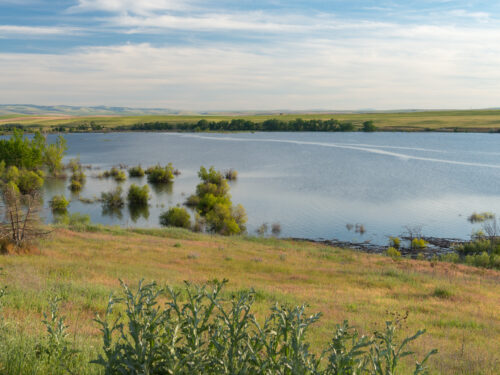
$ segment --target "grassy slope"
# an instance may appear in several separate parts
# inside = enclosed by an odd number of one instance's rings
[[[110,292],[118,290],[118,277],[134,284],[142,278],[178,286],[184,280],[200,282],[216,278],[230,280],[229,289],[236,290],[254,287],[257,292],[256,312],[261,315],[275,302],[298,304],[305,302],[310,305],[310,312],[322,311],[324,315],[309,337],[315,345],[322,344],[329,338],[334,324],[347,319],[365,331],[373,331],[387,318],[386,311],[409,312],[408,333],[426,327],[429,333],[417,341],[415,348],[420,355],[432,348],[439,348],[440,352],[432,361],[433,374],[499,374],[498,349],[500,338],[500,273],[458,265],[405,260],[395,261],[385,257],[326,247],[320,245],[269,239],[224,238],[173,230],[150,230],[143,233],[133,233],[118,229],[107,229],[94,233],[80,233],[59,229],[40,245],[40,254],[0,257],[3,273],[0,282],[8,285],[5,314],[8,321],[19,321],[25,336],[41,331],[41,313],[46,310],[49,296],[56,294],[65,298],[62,307],[72,331],[82,346],[100,346],[97,327],[92,321],[95,312],[102,312]],[[436,288],[444,290],[437,297]]]
[[[263,121],[270,118],[278,118],[284,120],[299,118],[307,119],[314,118],[328,119],[333,118],[343,121],[349,121],[360,126],[365,120],[373,120],[380,129],[391,130],[424,130],[428,129],[439,130],[448,130],[456,128],[471,131],[484,131],[500,129],[500,110],[473,110],[469,111],[441,111],[394,113],[334,114],[287,114],[279,116],[275,115],[249,115],[233,116],[225,115],[193,116],[185,115],[181,116],[175,115],[153,116],[123,116],[101,117],[78,117],[62,119],[30,119],[14,121],[21,124],[43,126],[60,125],[75,126],[84,122],[94,121],[98,124],[107,127],[112,127],[120,125],[130,125],[142,122],[152,122],[156,121],[177,123],[182,122],[196,122],[203,118],[216,121],[223,120],[230,120],[234,118],[243,118],[255,121]]]

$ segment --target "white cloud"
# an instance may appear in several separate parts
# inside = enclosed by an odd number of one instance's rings
[[[173,29],[182,30],[205,31],[235,30],[240,31],[273,32],[293,32],[304,31],[308,29],[316,28],[316,26],[307,25],[304,19],[296,20],[301,22],[287,22],[287,17],[282,15],[280,19],[258,12],[246,12],[229,14],[225,13],[211,13],[195,16],[177,16],[169,14],[149,16],[136,16],[124,15],[109,19],[112,25],[139,31],[159,29]],[[308,17],[307,21],[311,22]]]
[[[94,11],[101,11],[126,14],[127,13],[132,13],[142,15],[150,14],[153,12],[179,10],[186,10],[190,8],[189,1],[185,0],[78,0],[78,4],[76,6],[69,8],[69,12]]]
[[[455,17],[459,17],[470,18],[480,22],[484,22],[489,20],[492,16],[488,13],[484,12],[473,12],[462,9],[458,9],[450,12],[450,15]]]
[[[13,36],[17,35],[30,36],[38,36],[61,35],[65,35],[72,34],[78,31],[78,28],[62,27],[28,26],[6,25],[0,25],[0,37],[5,36]]]
[[[403,26],[387,24],[367,24],[364,31],[351,36],[335,33],[264,45],[251,44],[229,46],[215,43],[196,46],[153,46],[149,44],[136,44],[81,49],[61,55],[0,54],[0,102],[18,103],[57,104],[155,106],[183,109],[311,109],[315,108],[342,109],[376,108],[381,109],[410,108],[463,108],[500,106],[500,45],[500,30],[493,28],[466,28],[431,26]]]

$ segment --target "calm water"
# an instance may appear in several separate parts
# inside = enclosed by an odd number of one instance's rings
[[[153,196],[148,212],[130,213],[126,206],[119,215],[112,216],[102,211],[100,203],[83,204],[73,195],[69,211],[89,214],[94,222],[126,226],[157,227],[159,214],[170,206],[181,203],[193,192],[198,181],[197,174],[200,165],[214,166],[218,169],[235,168],[238,172],[238,181],[230,184],[233,202],[243,204],[248,214],[248,230],[251,234],[264,222],[281,224],[283,236],[332,239],[386,243],[388,235],[402,234],[404,225],[423,225],[423,234],[431,236],[467,238],[475,227],[465,219],[474,211],[500,212],[500,135],[489,134],[391,133],[286,133],[218,134],[124,133],[105,134],[67,134],[69,149],[67,159],[78,156],[83,164],[90,164],[98,169],[87,171],[87,182],[80,195],[87,198],[99,197],[101,192],[110,190],[118,184],[112,180],[98,179],[91,176],[120,163],[147,166],[172,162],[182,173],[171,186],[152,190]],[[72,195],[68,189],[69,181],[48,181],[45,188],[46,206],[52,195],[59,194]],[[366,233],[361,235],[345,228],[348,223],[365,225]],[[130,183],[147,183],[146,179],[133,179],[122,184],[126,192]],[[46,220],[52,221],[51,213],[46,209]]]

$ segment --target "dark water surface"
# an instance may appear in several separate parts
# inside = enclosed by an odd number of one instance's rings
[[[87,198],[100,197],[101,192],[110,190],[118,184],[111,179],[98,179],[91,176],[118,164],[150,166],[172,162],[182,173],[171,186],[152,188],[153,197],[148,212],[130,212],[126,206],[119,216],[103,213],[100,203],[83,204],[68,189],[69,181],[47,181],[45,188],[45,207],[53,194],[64,194],[72,199],[69,211],[89,214],[94,222],[139,227],[157,227],[159,214],[170,206],[184,202],[187,196],[193,193],[198,182],[197,173],[201,165],[222,169],[235,168],[238,172],[238,180],[230,184],[233,203],[240,203],[246,208],[248,216],[248,230],[251,234],[264,222],[281,224],[282,236],[353,241],[387,242],[387,236],[402,234],[404,225],[423,225],[423,233],[428,236],[467,238],[475,227],[466,220],[473,211],[500,213],[500,134],[436,133],[284,133],[198,134],[148,133],[111,133],[107,134],[65,134],[69,147],[67,159],[79,156],[82,163],[102,169],[87,171],[87,182],[80,195]],[[365,225],[366,233],[362,235],[346,228],[348,223]],[[147,179],[132,178],[121,184],[126,192],[130,183],[145,184]],[[48,207],[45,211],[48,222],[52,220]]]

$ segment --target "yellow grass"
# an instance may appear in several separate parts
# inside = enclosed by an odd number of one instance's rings
[[[365,332],[371,332],[390,318],[386,312],[410,312],[405,333],[414,333],[417,329],[426,328],[428,333],[416,342],[414,348],[420,356],[434,347],[441,352],[431,360],[432,374],[499,374],[500,316],[500,272],[452,264],[407,260],[395,261],[386,257],[327,247],[317,244],[269,239],[226,238],[173,230],[128,231],[109,228],[93,233],[82,233],[59,229],[39,245],[39,252],[27,255],[0,256],[0,265],[3,269],[0,282],[8,286],[4,315],[8,321],[20,323],[27,335],[44,329],[39,321],[51,294],[64,297],[62,309],[72,332],[85,345],[100,346],[97,325],[91,321],[96,312],[103,312],[109,293],[119,291],[118,277],[134,285],[142,278],[176,286],[187,280],[198,283],[213,279],[230,279],[229,290],[255,288],[257,295],[255,310],[259,316],[265,314],[273,303],[310,304],[309,312],[323,312],[323,317],[310,334],[310,339],[317,348],[328,340],[335,324],[347,319]]]

